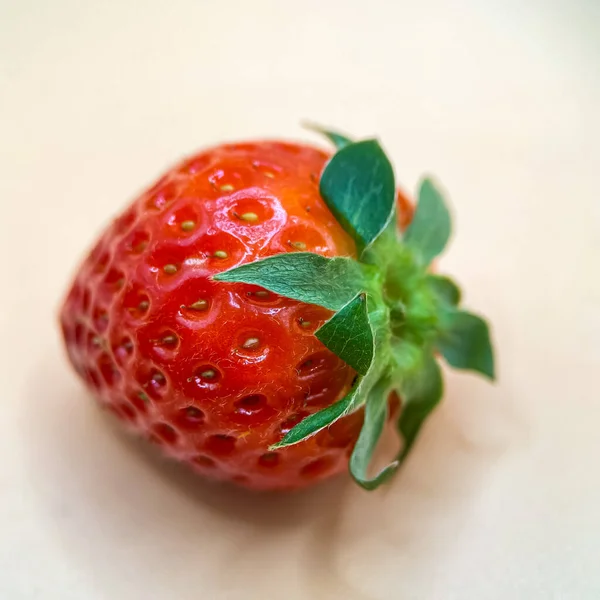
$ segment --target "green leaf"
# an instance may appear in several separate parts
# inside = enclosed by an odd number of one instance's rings
[[[389,364],[391,357],[391,352],[389,348],[389,312],[383,301],[367,296],[369,320],[374,336],[375,350],[373,359],[365,376],[359,376],[352,390],[340,401],[308,417],[295,426],[276,446],[281,447],[299,442],[331,424],[340,418],[357,410],[366,402],[371,390],[380,378]]]
[[[352,143],[351,139],[340,133],[335,131],[329,130],[323,127],[313,123],[308,122],[304,123],[304,127],[308,129],[316,132],[323,135],[329,139],[334,145],[338,150]]]
[[[429,274],[426,278],[428,284],[434,292],[443,302],[452,306],[455,306],[459,304],[461,297],[461,291],[455,282],[449,277]]]
[[[397,469],[399,462],[394,461],[388,465],[373,478],[369,478],[367,472],[373,453],[380,438],[387,419],[388,411],[388,396],[390,389],[390,381],[384,378],[374,386],[365,405],[365,420],[358,439],[351,456],[349,466],[351,475],[359,485],[368,490],[374,489],[386,481]]]
[[[347,145],[337,152],[326,166],[320,181],[320,193],[338,221],[354,239],[361,254],[379,235],[385,227],[393,214],[396,194],[393,170],[389,160],[376,140],[368,140]]]
[[[472,370],[480,373],[493,380],[495,376],[493,351],[491,343],[489,329],[485,320],[478,316],[468,312],[456,310],[446,315],[444,319],[444,328],[437,342],[437,346],[448,363],[454,368]]]
[[[401,464],[409,453],[417,437],[424,422],[440,401],[443,393],[443,382],[440,368],[433,357],[427,357],[417,374],[402,385],[401,394],[405,404],[400,415],[398,423],[398,429],[404,440],[404,445],[397,462]]]
[[[281,441],[269,448],[273,450],[298,443],[310,437],[339,419],[350,408],[354,401],[355,397],[359,392],[360,382],[357,382],[349,393],[344,398],[324,409],[305,418],[297,425],[289,431]]]
[[[308,303],[322,306],[331,310],[339,310],[358,294],[366,289],[369,284],[365,267],[350,258],[338,257],[330,259],[307,251],[276,255],[237,267],[214,276],[217,281],[255,284],[286,297]]]
[[[323,344],[349,365],[362,375],[366,374],[372,362],[374,350],[374,341],[367,311],[367,302],[365,293],[361,293],[343,307],[329,320],[316,331],[315,335]]]
[[[425,179],[421,185],[418,197],[418,201],[412,221],[404,233],[403,240],[406,245],[415,249],[419,254],[426,266],[443,251],[449,239],[451,231],[451,221],[448,209],[442,196],[431,180]]]

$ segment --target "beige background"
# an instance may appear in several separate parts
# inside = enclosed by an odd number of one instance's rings
[[[369,0],[104,2],[0,0],[0,292],[0,599],[85,600],[267,600],[284,597],[288,600],[531,600],[600,598],[600,398],[598,379],[600,368],[600,181],[600,4],[595,0],[410,0]],[[457,235],[442,267],[456,274],[467,290],[467,302],[492,317],[498,346],[500,382],[494,388],[471,376],[451,374],[445,403],[432,418],[407,466],[388,489],[368,495],[342,480],[296,496],[263,499],[210,487],[125,437],[93,407],[63,359],[55,322],[56,309],[77,261],[103,223],[174,160],[200,146],[227,139],[261,136],[313,137],[297,125],[306,117],[361,135],[379,134],[393,157],[399,179],[410,190],[424,171],[434,172],[449,191],[457,217]]]

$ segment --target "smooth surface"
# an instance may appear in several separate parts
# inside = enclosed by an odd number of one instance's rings
[[[366,2],[347,1],[101,2],[0,0],[0,248],[3,268],[0,283],[0,598],[57,600],[268,600],[285,596],[286,600],[593,600],[600,597],[600,396],[596,379],[600,370],[599,206],[600,4],[594,0]],[[103,223],[171,162],[203,145],[227,139],[266,136],[318,139],[296,126],[305,117],[363,136],[378,133],[393,157],[398,179],[413,191],[422,172],[434,172],[450,194],[456,214],[457,236],[442,266],[463,281],[468,304],[491,317],[498,346],[500,382],[494,387],[466,374],[449,376],[446,401],[429,423],[408,464],[389,488],[370,495],[341,480],[298,496],[263,498],[211,487],[124,436],[93,406],[64,361],[55,324],[56,309],[77,261]]]

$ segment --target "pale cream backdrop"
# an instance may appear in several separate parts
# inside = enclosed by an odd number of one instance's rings
[[[277,600],[594,600],[600,597],[600,296],[598,260],[600,256],[600,4],[595,0],[458,0],[152,1],[0,0],[0,375],[0,599],[5,600]],[[493,387],[473,376],[450,374],[445,402],[428,424],[406,467],[387,488],[368,495],[343,479],[306,493],[272,498],[239,493],[207,485],[128,438],[94,407],[64,359],[54,316],[79,257],[103,224],[172,162],[202,146],[224,140],[268,136],[317,140],[298,125],[306,117],[362,136],[378,134],[393,157],[399,181],[411,191],[424,171],[434,173],[448,190],[456,216],[456,237],[442,265],[465,285],[467,303],[491,317],[497,342],[499,382]]]

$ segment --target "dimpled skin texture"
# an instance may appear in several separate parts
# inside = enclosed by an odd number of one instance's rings
[[[326,309],[283,298],[255,286],[214,282],[211,276],[238,265],[283,252],[309,251],[328,256],[355,256],[355,244],[334,218],[319,195],[318,180],[329,154],[309,146],[276,142],[225,145],[202,152],[172,169],[109,226],[79,270],[61,312],[61,324],[70,361],[99,401],[132,429],[162,447],[168,455],[188,463],[200,474],[257,489],[291,489],[303,487],[347,469],[347,460],[362,424],[362,413],[347,417],[302,443],[272,452],[268,449],[304,417],[333,403],[348,391],[356,373],[318,341],[313,332],[333,314]]]

